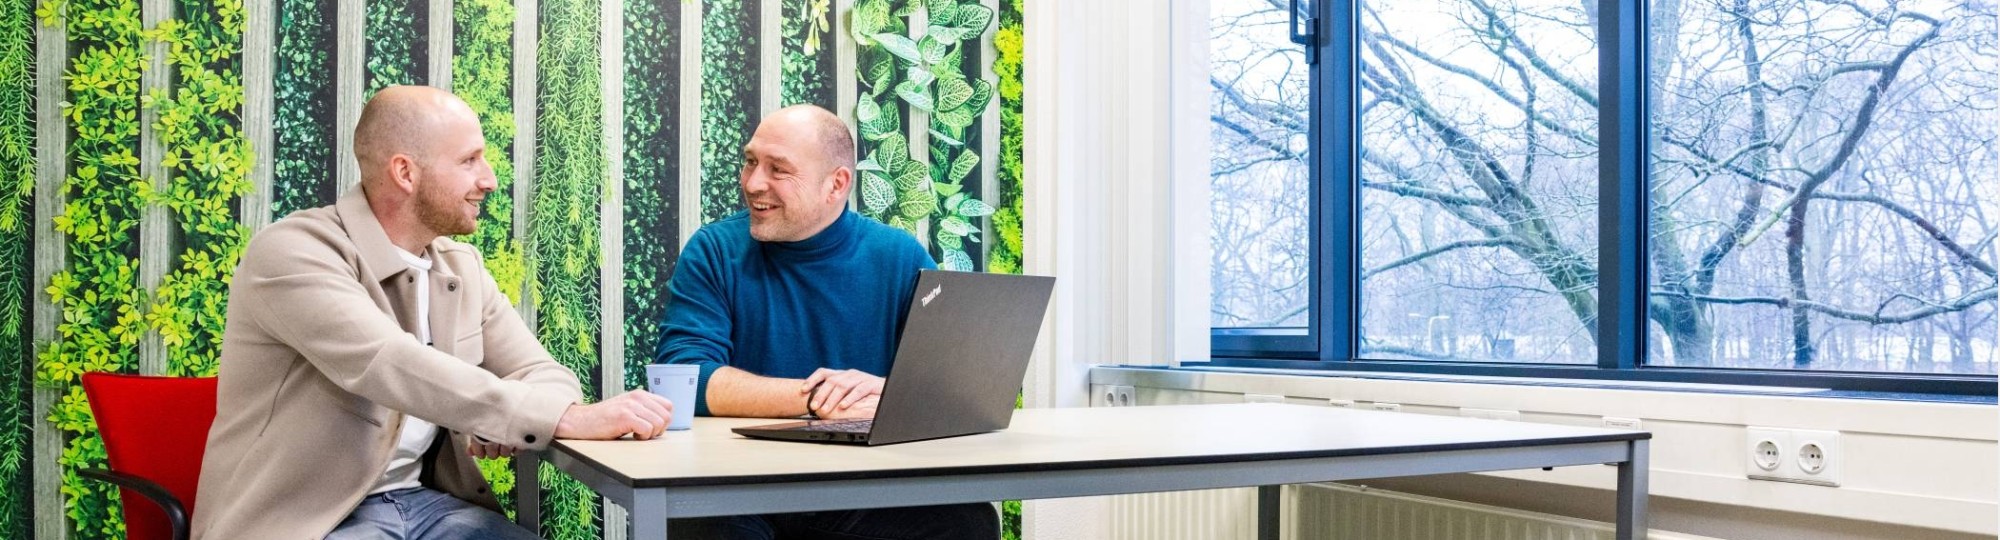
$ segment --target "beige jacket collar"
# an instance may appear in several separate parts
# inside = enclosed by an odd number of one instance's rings
[[[379,283],[412,269],[396,253],[400,248],[392,243],[373,211],[361,185],[356,185],[341,196],[335,208],[343,226],[363,261],[362,270],[368,282]],[[448,264],[435,264],[431,270],[434,279],[451,283],[454,290],[459,277]],[[446,248],[444,237],[439,237],[428,244],[434,258]]]

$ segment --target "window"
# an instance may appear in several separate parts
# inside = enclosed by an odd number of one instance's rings
[[[1371,358],[1450,359],[1559,363],[1594,363],[1595,276],[1597,255],[1596,48],[1594,32],[1577,1],[1364,0],[1360,4],[1358,63],[1360,134],[1360,355]]]
[[[1803,0],[1211,0],[1210,35],[1215,364],[1226,365],[1712,382],[1953,393],[1992,393],[2000,343],[1994,264],[2000,221],[2000,34],[1993,2]]]
[[[1995,326],[1993,240],[2000,218],[1994,142],[2000,114],[1995,108],[1996,34],[1993,4],[1946,2],[1704,2],[1661,0],[1651,12],[1652,201],[1648,243],[1653,265],[1647,355],[1653,365],[1994,374]]]

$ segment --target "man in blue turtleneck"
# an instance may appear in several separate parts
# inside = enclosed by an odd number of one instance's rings
[[[855,145],[846,125],[833,113],[810,104],[783,108],[764,119],[746,146],[739,181],[747,210],[697,230],[682,252],[669,285],[670,299],[655,362],[700,365],[695,405],[698,415],[782,418],[816,415],[822,418],[872,418],[919,270],[936,268],[926,251],[908,234],[846,209],[855,174]],[[901,539],[998,538],[998,518],[990,504],[977,504],[672,520],[671,537],[764,539],[820,537]]]

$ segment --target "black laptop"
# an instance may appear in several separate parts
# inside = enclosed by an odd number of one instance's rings
[[[801,421],[733,429],[736,434],[762,438],[848,444],[879,445],[996,431],[1007,428],[1053,287],[1053,277],[974,273],[929,270],[920,272],[895,356],[873,419]]]

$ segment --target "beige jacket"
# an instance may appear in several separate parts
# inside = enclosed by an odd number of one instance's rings
[[[553,360],[497,288],[474,249],[445,238],[433,241],[429,320],[434,346],[427,346],[415,337],[415,273],[397,254],[358,186],[346,193],[336,205],[296,213],[265,228],[250,241],[231,285],[220,364],[217,416],[209,434],[194,511],[193,539],[321,539],[349,514],[378,480],[390,459],[405,412],[447,428],[423,459],[422,484],[496,510],[498,505],[465,449],[468,434],[530,450],[546,447],[566,406],[582,401],[577,376]]]

